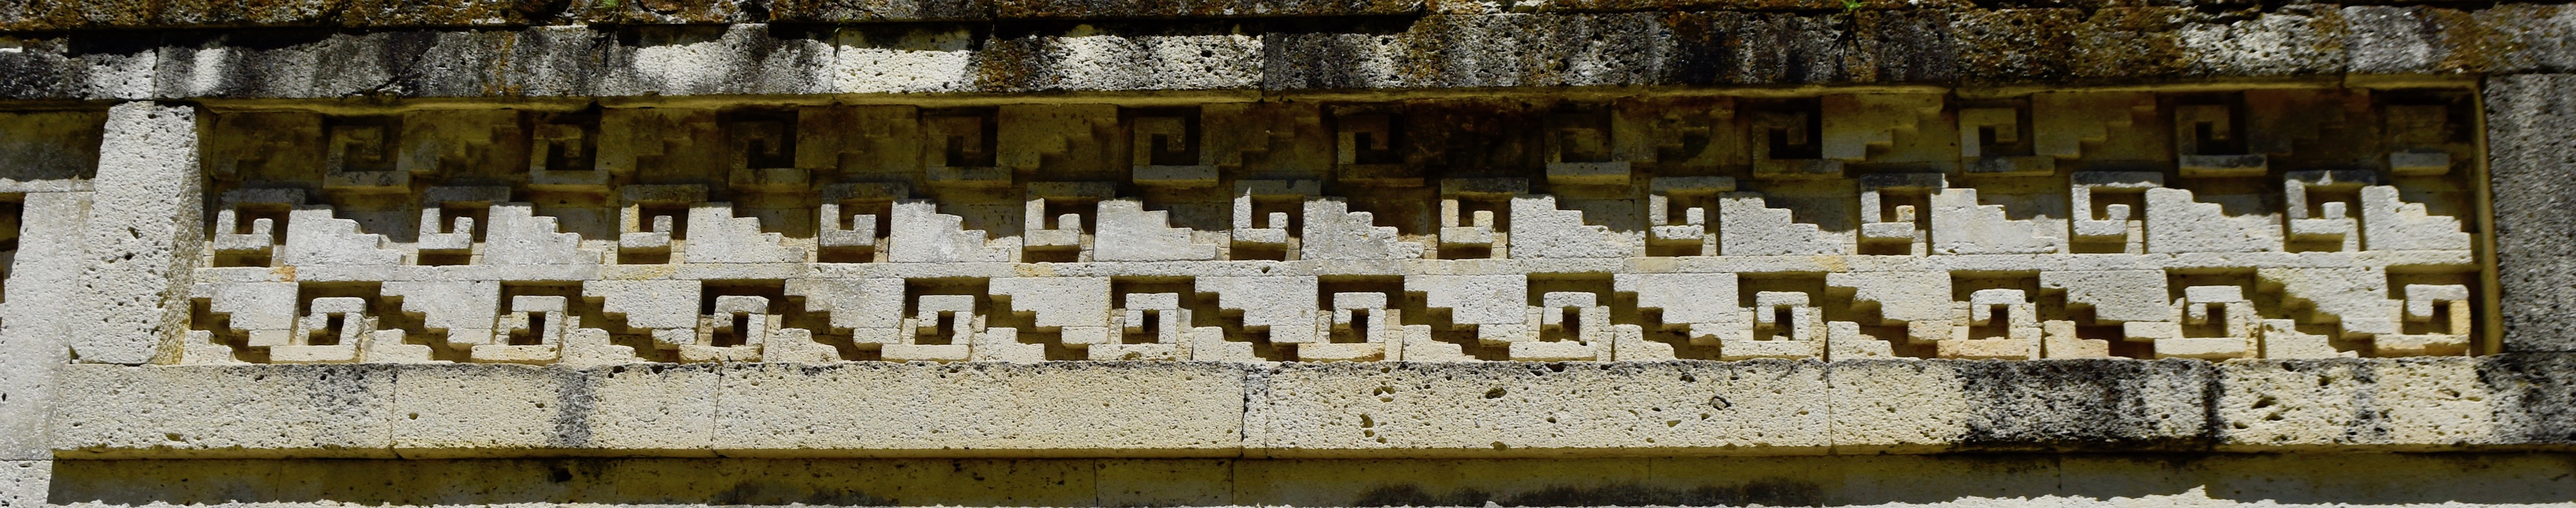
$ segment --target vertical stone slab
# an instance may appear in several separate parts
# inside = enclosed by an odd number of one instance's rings
[[[200,239],[201,205],[196,112],[190,107],[137,102],[115,105],[108,116],[95,185],[93,212],[81,238],[87,253],[82,270],[78,313],[71,315],[81,333],[66,335],[73,361],[140,365],[151,361],[166,337],[177,333],[187,311],[186,292]]]
[[[2505,351],[2576,351],[2576,294],[2576,206],[2576,156],[2576,96],[2566,92],[2576,85],[2576,75],[2525,75],[2496,77],[2487,81],[2486,94],[2489,155],[2495,219],[2494,229]]]
[[[24,194],[18,251],[11,265],[0,307],[0,460],[43,460],[51,457],[43,432],[53,396],[54,370],[65,362],[64,337],[77,335],[66,318],[76,310],[74,296],[80,285],[79,277],[84,259],[78,239],[87,210],[88,192],[48,192]]]

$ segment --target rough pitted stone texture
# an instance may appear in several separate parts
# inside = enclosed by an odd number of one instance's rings
[[[2576,309],[2569,308],[2576,296],[2576,256],[2576,199],[2576,137],[2576,95],[2567,92],[2576,86],[2576,75],[2534,75],[2491,78],[2486,87],[2487,119],[2495,228],[2495,241],[2505,351],[2576,351]]]
[[[1343,458],[1784,455],[2036,450],[2105,452],[2557,450],[2576,440],[2566,421],[2576,393],[2558,372],[2574,363],[2564,354],[2515,353],[2489,357],[2204,363],[2190,360],[1896,361],[1796,361],[1515,364],[1288,364],[1259,370],[1205,363],[1108,363],[1089,365],[765,364],[574,369],[513,366],[75,366],[64,373],[64,398],[51,430],[56,455],[64,458],[678,456],[812,456],[1339,457]]]
[[[50,431],[57,457],[76,458],[225,456],[230,457],[274,457],[278,456],[390,458],[395,379],[401,368],[388,365],[222,366],[148,366],[73,365],[61,370],[57,378],[60,394]]]
[[[124,103],[109,109],[89,221],[79,239],[88,251],[80,278],[84,283],[75,317],[80,325],[66,337],[74,361],[139,365],[153,360],[168,339],[183,332],[169,325],[185,322],[185,299],[196,257],[180,253],[197,252],[203,237],[193,225],[202,223],[196,110],[187,106],[167,106],[150,103]]]
[[[1036,365],[984,364],[959,365],[852,363],[824,365],[755,364],[726,367],[720,393],[715,448],[727,456],[803,456],[826,455],[897,456],[1004,456],[1059,455],[1232,456],[1241,453],[1243,371],[1231,365],[1202,363],[1071,363]]]
[[[2360,74],[2458,73],[2483,71],[2490,64],[2478,40],[2477,21],[2468,12],[2421,6],[2354,6],[2341,9],[2348,37],[2344,45],[2349,51],[2349,72]]]
[[[2207,428],[2206,404],[2212,371],[2208,362],[2184,360],[2141,361],[2109,359],[2080,360],[1986,361],[1955,363],[1971,410],[1960,446],[1967,449],[2041,447],[2060,450],[2107,449],[2198,449],[2206,446]]]
[[[10,460],[0,462],[0,508],[32,508],[50,506],[48,492],[54,470],[54,462],[49,460]]]
[[[51,457],[44,436],[54,391],[54,371],[69,360],[66,339],[84,323],[66,316],[78,316],[83,256],[79,240],[88,205],[89,192],[41,192],[24,194],[18,225],[17,259],[12,259],[5,300],[12,303],[1,309],[0,326],[0,460],[39,460]]]
[[[2265,12],[2217,14],[2184,6],[1996,9],[1864,8],[1842,13],[1719,10],[1653,12],[1579,8],[1405,17],[1303,14],[1256,22],[1216,19],[1152,20],[1154,7],[1103,7],[1096,22],[987,25],[950,22],[836,26],[807,24],[861,18],[903,19],[905,6],[782,1],[765,16],[698,12],[703,3],[664,13],[628,1],[597,25],[499,26],[470,30],[344,22],[367,30],[300,29],[46,33],[16,40],[0,57],[0,97],[23,99],[597,96],[1179,90],[1284,92],[1562,86],[1855,85],[2044,85],[2168,83],[2255,78],[2332,82],[2346,73],[2390,77],[2576,70],[2576,18],[2566,6],[2511,4],[2489,7],[2291,5]],[[922,11],[965,12],[939,5],[920,5]],[[1304,5],[1271,5],[1292,14]],[[1360,15],[1380,8],[1356,3]]]
[[[2232,362],[2219,365],[2217,419],[2220,450],[2247,451],[2319,449],[2443,450],[2508,443],[2540,443],[2505,435],[2512,411],[2499,399],[2520,389],[2485,378],[2500,368],[2495,359],[2445,358],[2412,358],[2404,359],[2368,359]]]
[[[2576,29],[2576,8],[2568,5],[2539,5],[2509,4],[2490,9],[2469,11],[2471,23],[2483,29],[2481,39],[2476,47],[2489,62],[2487,71],[2499,73],[2540,72],[2568,72],[2576,69]],[[2466,51],[2453,51],[2455,55]]]
[[[2488,400],[2494,416],[2498,441],[2535,444],[2576,445],[2576,383],[2566,373],[2576,368],[2576,355],[2561,353],[2510,353],[2483,359],[2478,366],[2478,378],[2491,394]]]
[[[404,370],[396,383],[396,411],[402,417],[392,421],[394,451],[407,458],[430,458],[561,453],[605,453],[633,455],[710,456],[715,424],[717,373],[713,365],[639,365],[570,370],[517,365],[458,365]]]
[[[1259,421],[1247,423],[1251,444],[1270,457],[1402,455],[1417,456],[1466,455],[1525,456],[1608,454],[1698,453],[1729,449],[1760,450],[1767,454],[1821,453],[1827,444],[1828,396],[1821,362],[1767,360],[1729,363],[1419,364],[1388,366],[1361,364],[1287,364],[1264,378]]]
[[[1945,450],[1966,434],[1978,408],[1961,387],[1965,385],[1959,363],[1883,360],[1839,361],[1828,366],[1827,381],[1830,387],[1831,440],[1837,453],[1921,452]]]

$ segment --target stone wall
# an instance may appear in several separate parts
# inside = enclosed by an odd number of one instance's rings
[[[2576,154],[2576,16],[2565,5],[2164,2],[1033,2],[1029,1],[53,2],[0,3],[0,462],[0,506],[177,504],[1538,505],[2549,504],[2576,501],[2576,340],[2568,336],[2576,212],[2558,205]]]

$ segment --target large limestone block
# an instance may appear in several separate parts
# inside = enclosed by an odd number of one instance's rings
[[[1068,362],[1032,365],[1010,364],[849,363],[825,365],[745,364],[724,366],[716,431],[716,450],[728,456],[1232,456],[1241,448],[1245,373],[1232,364],[1175,362]]]
[[[1259,417],[1245,428],[1255,455],[1275,457],[1632,455],[1757,453],[1766,454],[1822,453],[1826,444],[1827,403],[1823,364],[1813,361],[1761,360],[1742,362],[1573,363],[1352,364],[1283,364],[1268,376],[1254,403]]]
[[[401,370],[396,384],[396,419],[392,421],[394,451],[407,458],[550,455],[629,455],[712,456],[717,373],[712,365],[647,364],[577,370],[519,365],[450,365],[410,365]]]
[[[1966,434],[1972,406],[1961,388],[1963,381],[1957,367],[1961,362],[1905,360],[1850,360],[1833,362],[1827,366],[1831,422],[1830,439],[1835,453],[1918,452],[1944,450]]]
[[[1836,453],[1898,452],[1907,453],[1964,450],[2113,450],[2196,449],[2204,446],[2206,385],[2210,374],[2207,362],[2184,360],[2083,359],[2014,361],[1878,360],[1838,361],[1828,366],[1833,392],[1833,445]]]
[[[2389,446],[2377,450],[2442,449],[2498,443],[2500,424],[2488,401],[2495,398],[2491,388],[2480,378],[2477,359],[2465,357],[2414,357],[2374,360],[2378,390],[2375,398],[2384,416]],[[2559,377],[2564,378],[2570,371],[2560,371]]]
[[[323,457],[392,457],[390,423],[394,416],[395,365],[142,366],[70,365],[59,371],[59,397],[51,427],[55,455],[62,458]]]
[[[2215,402],[2218,444],[2221,450],[2292,450],[2385,442],[2386,432],[2368,397],[2377,391],[2374,362],[2360,359],[2329,359],[2325,360],[2278,360],[2223,362],[2217,366],[2219,399]]]
[[[2566,302],[2576,301],[2576,180],[2568,177],[2576,168],[2576,95],[2565,91],[2576,87],[2576,76],[2566,75],[2502,76],[2488,80],[2485,93],[2494,217],[2494,243],[2505,351],[2576,352],[2576,313],[2565,312]]]

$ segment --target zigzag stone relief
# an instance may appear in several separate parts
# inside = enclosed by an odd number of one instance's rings
[[[584,365],[642,362],[1183,360],[1196,361],[1600,361],[1780,358],[2305,358],[2458,355],[2488,352],[2479,243],[2476,104],[2469,92],[2354,88],[2171,92],[2081,91],[1988,97],[1927,93],[1223,103],[1192,105],[1022,104],[961,108],[867,105],[424,110],[373,115],[215,110],[202,120],[206,240],[193,279],[194,318],[167,363],[487,362]]]

